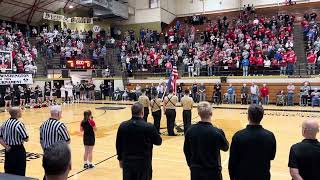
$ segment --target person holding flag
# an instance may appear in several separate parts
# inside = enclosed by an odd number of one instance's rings
[[[167,118],[167,125],[168,135],[171,136],[175,136],[174,130],[176,115],[176,105],[178,101],[178,97],[175,95],[177,89],[176,84],[177,86],[176,81],[178,77],[178,73],[176,65],[174,63],[173,68],[170,77],[167,83],[167,86],[166,91],[169,92],[168,96],[165,97],[163,101],[164,104],[163,105],[164,111]]]

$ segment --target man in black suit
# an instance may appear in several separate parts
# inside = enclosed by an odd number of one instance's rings
[[[261,120],[263,119],[264,111],[263,107],[258,105],[253,104],[248,107],[248,115],[249,125],[244,129],[239,131],[233,136],[231,145],[230,149],[229,166],[229,174],[231,180],[270,180],[270,162],[275,158],[276,150],[276,141],[275,137],[273,133],[263,128],[260,124]]]
[[[143,120],[144,114],[144,110],[143,105],[139,103],[136,103],[131,106],[132,117],[131,119],[122,123],[119,128],[117,133],[116,146],[119,163],[121,168],[123,168],[123,180],[152,180],[152,153],[153,145],[161,145],[162,139],[154,125],[148,123]]]
[[[221,172],[222,168],[221,163],[220,150],[227,151],[229,147],[229,144],[222,129],[215,127],[211,124],[212,112],[212,106],[207,102],[204,101],[199,103],[197,108],[201,121],[196,124],[192,125],[187,131],[185,135],[184,152],[188,166],[190,167],[191,173],[191,180],[222,180],[222,176]]]

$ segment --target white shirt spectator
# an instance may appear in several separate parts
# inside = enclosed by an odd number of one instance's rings
[[[258,86],[256,85],[252,86],[251,85],[250,90],[251,94],[256,95],[258,95]]]
[[[271,61],[268,59],[267,58],[264,62],[264,67],[265,67],[269,68],[271,65]]]

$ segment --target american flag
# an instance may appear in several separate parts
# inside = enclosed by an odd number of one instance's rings
[[[174,94],[176,94],[176,82],[178,78],[178,74],[177,67],[175,63],[173,63],[173,66],[170,77],[169,78],[167,84],[167,91],[168,93],[170,89],[173,89]]]

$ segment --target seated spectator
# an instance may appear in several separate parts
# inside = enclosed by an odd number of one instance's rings
[[[312,102],[312,107],[316,106],[314,105],[320,106],[320,91],[319,93],[317,88],[315,88],[313,92],[311,94],[312,100],[311,98]]]

